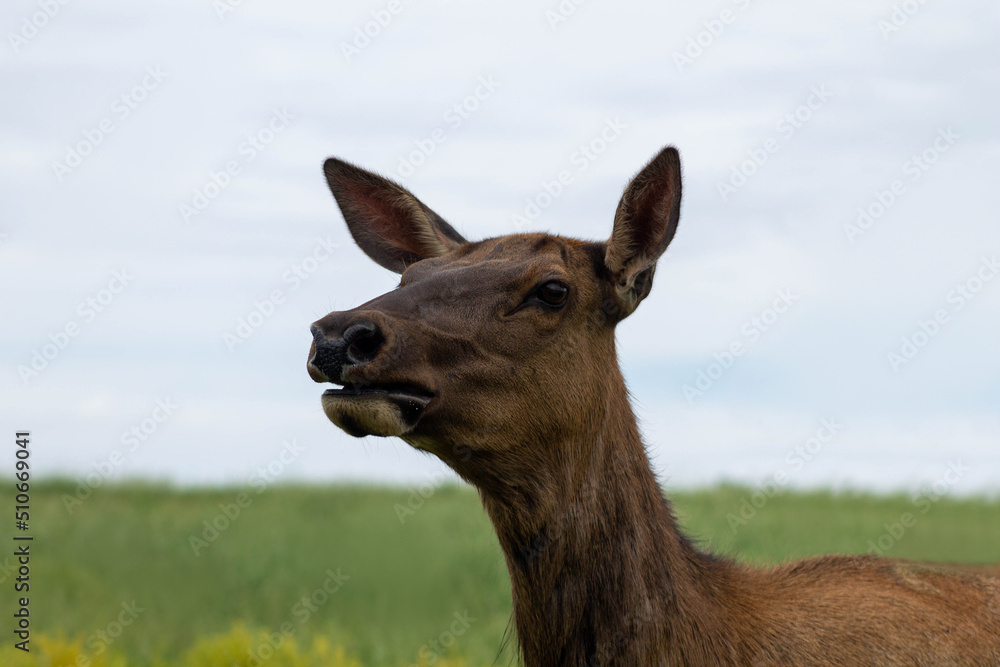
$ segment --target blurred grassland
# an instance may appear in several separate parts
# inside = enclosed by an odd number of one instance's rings
[[[441,486],[426,498],[404,489],[351,486],[282,486],[263,490],[230,488],[186,490],[151,484],[123,484],[100,489],[68,509],[65,499],[75,493],[74,483],[51,481],[32,486],[31,655],[15,650],[9,635],[0,649],[0,665],[14,667],[131,667],[135,665],[220,667],[268,665],[272,667],[393,667],[409,665],[459,667],[511,663],[512,645],[500,650],[510,617],[510,592],[504,560],[475,491],[461,486]],[[743,524],[734,521],[751,490],[724,486],[670,494],[685,531],[704,547],[762,565],[814,554],[867,552],[907,512],[916,520],[887,550],[888,556],[959,562],[1000,562],[1000,500],[944,498],[916,504],[911,497],[821,493],[778,493]],[[12,556],[0,556],[0,578],[6,619],[14,612]],[[12,483],[0,489],[4,507],[13,508]],[[10,545],[11,522],[4,522],[2,538]],[[134,604],[134,619],[122,610]]]

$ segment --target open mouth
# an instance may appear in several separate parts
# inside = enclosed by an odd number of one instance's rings
[[[324,391],[323,396],[338,396],[347,397],[373,395],[380,395],[392,398],[402,398],[415,400],[425,405],[434,397],[433,393],[419,386],[399,383],[346,383],[341,387],[331,388]]]
[[[415,426],[434,397],[434,393],[420,386],[401,383],[346,383],[342,386],[325,390],[322,396],[323,410],[331,420],[349,434],[358,437],[367,435],[396,436],[406,433]]]

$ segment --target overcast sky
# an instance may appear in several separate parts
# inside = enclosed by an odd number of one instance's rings
[[[54,3],[8,0],[2,9],[0,288],[2,298],[0,420],[6,436],[30,428],[38,472],[152,477],[185,483],[240,482],[270,463],[281,479],[366,479],[412,484],[442,477],[444,466],[396,441],[350,439],[326,420],[305,367],[310,323],[330,310],[353,307],[393,287],[398,280],[355,248],[321,176],[322,160],[333,154],[396,177],[470,239],[535,229],[584,238],[607,238],[616,204],[627,179],[665,143],[679,146],[686,188],[679,232],[659,267],[652,295],[619,329],[620,356],[658,473],[669,486],[689,486],[729,479],[755,485],[784,472],[791,485],[920,490],[961,466],[942,488],[958,493],[1000,490],[1000,251],[999,6],[986,0],[897,4],[892,1],[669,3],[429,1],[334,3],[251,0]],[[549,196],[561,173],[568,184]]]

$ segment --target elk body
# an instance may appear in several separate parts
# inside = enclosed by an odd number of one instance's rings
[[[525,665],[1000,665],[1000,581],[992,571],[920,564],[868,556],[823,556],[763,570],[700,552],[682,533],[650,467],[617,361],[614,329],[650,292],[656,262],[674,236],[680,214],[681,176],[678,152],[670,146],[659,153],[629,183],[618,205],[609,241],[591,242],[543,234],[517,234],[471,243],[403,187],[335,158],[324,163],[325,176],[355,241],[376,263],[401,274],[400,287],[352,310],[331,313],[314,323],[308,370],[313,380],[341,385],[323,393],[322,406],[329,419],[351,435],[395,436],[440,458],[477,489],[499,539],[510,574],[516,630]]]

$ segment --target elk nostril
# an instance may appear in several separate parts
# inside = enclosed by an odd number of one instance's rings
[[[385,340],[378,328],[373,323],[358,323],[348,328],[345,332],[343,338],[346,348],[347,360],[354,364],[360,364],[369,362],[375,357]]]

